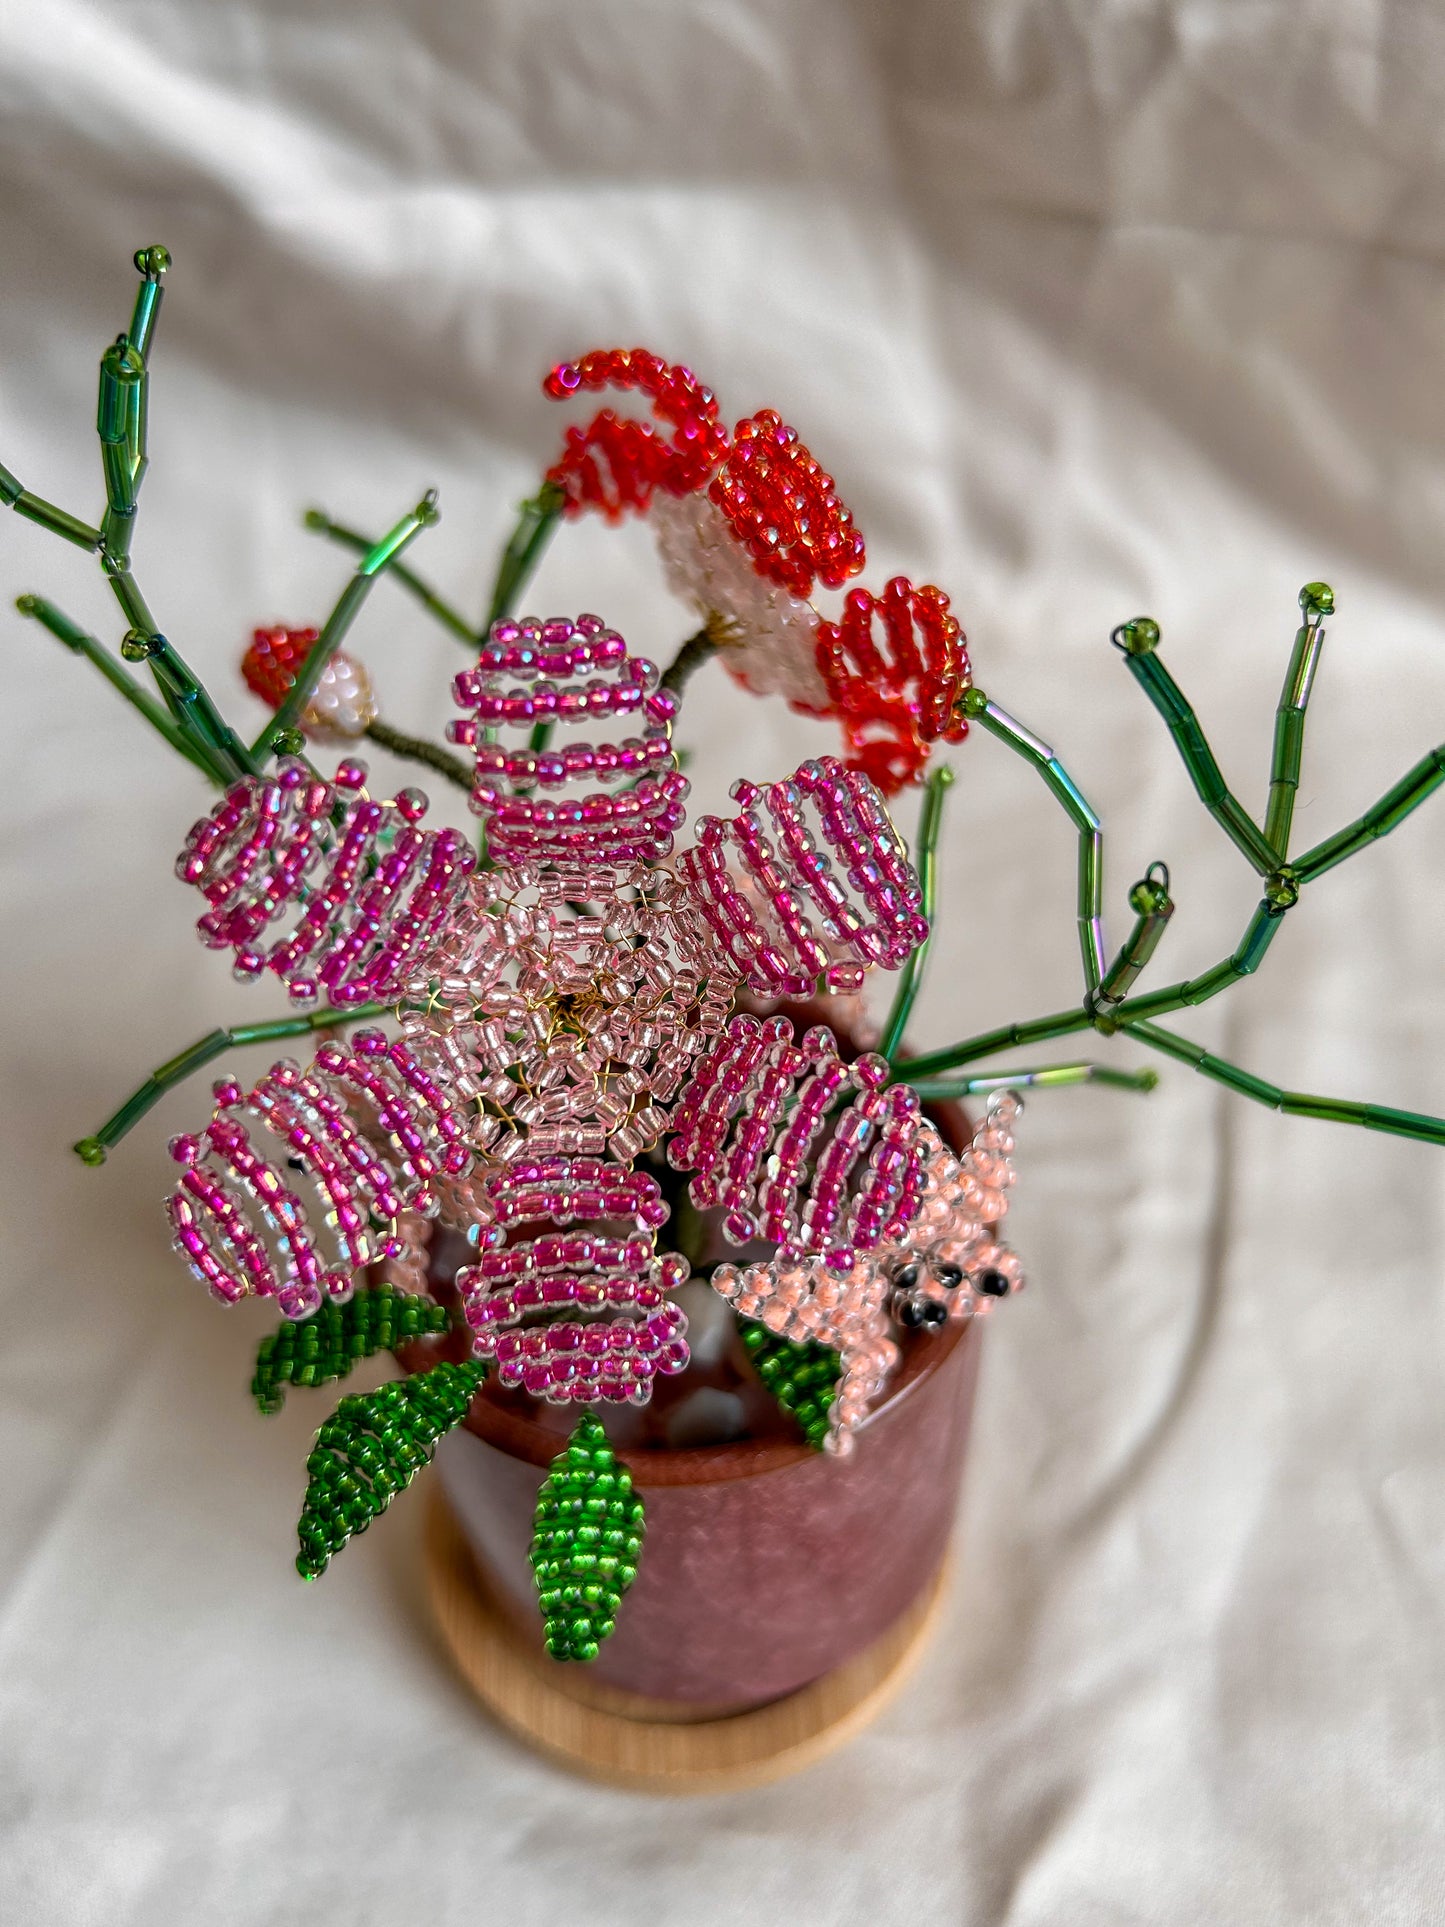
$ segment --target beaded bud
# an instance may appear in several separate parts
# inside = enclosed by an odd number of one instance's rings
[[[307,735],[321,741],[354,740],[364,735],[379,713],[369,673],[361,663],[338,648],[328,660],[301,715],[299,724]],[[256,629],[241,666],[245,683],[274,710],[281,704],[320,634],[314,627],[295,629],[279,626]]]

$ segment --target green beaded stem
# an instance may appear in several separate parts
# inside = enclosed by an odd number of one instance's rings
[[[1087,1001],[1096,1021],[1118,1008],[1158,947],[1174,908],[1169,892],[1168,866],[1156,862],[1131,891],[1129,901],[1136,914],[1135,925],[1121,950],[1102,978],[1096,990]]]
[[[408,735],[377,719],[366,727],[365,733],[368,738],[398,757],[417,762],[435,771],[456,786],[470,794],[472,786],[472,773],[468,765],[445,749],[425,739]]]
[[[308,1483],[298,1527],[297,1571],[308,1581],[319,1577],[352,1537],[366,1530],[433,1457],[438,1440],[461,1424],[487,1372],[484,1362],[441,1362],[429,1371],[387,1384],[375,1392],[345,1397],[319,1431],[307,1463]]]
[[[33,619],[74,652],[90,661],[116,690],[174,750],[193,763],[210,781],[223,784],[226,779],[219,766],[199,744],[188,736],[97,640],[47,599],[29,594],[18,597],[15,605],[20,615]]]
[[[464,646],[475,653],[482,638],[466,621],[464,617],[407,564],[393,559],[389,567],[388,574],[412,594],[422,607]],[[359,554],[366,555],[376,546],[375,538],[364,535],[331,520],[322,509],[310,509],[304,514],[303,525],[309,531],[318,533]]]
[[[635,1579],[644,1530],[643,1506],[627,1469],[619,1464],[598,1418],[591,1411],[582,1415],[564,1450],[553,1460],[538,1495],[530,1556],[548,1651],[556,1660],[589,1662],[597,1657],[601,1642],[612,1633],[621,1599]]]
[[[1445,744],[1428,753],[1364,815],[1300,856],[1289,867],[1297,883],[1303,886],[1396,828],[1445,781]]]
[[[891,1063],[897,1055],[923,982],[936,914],[937,882],[937,849],[946,794],[955,780],[953,770],[942,764],[927,777],[914,854],[914,866],[921,883],[921,913],[929,925],[929,933],[907,959],[876,1050]]]
[[[1140,1019],[1205,1002],[1248,975],[1253,974],[1283,922],[1288,906],[1265,899],[1261,902],[1234,953],[1197,978],[1182,981],[1128,999],[1110,1013],[1115,1024],[1129,1018]]]
[[[1263,835],[1281,863],[1288,858],[1293,814],[1302,767],[1306,714],[1325,638],[1324,616],[1334,612],[1333,592],[1326,583],[1314,582],[1301,589],[1299,601],[1304,620],[1297,632],[1276,712],[1269,791]]]
[[[987,1031],[898,1066],[895,1077],[931,1097],[966,1096],[1000,1086],[990,1074],[953,1081],[946,1075],[984,1056],[1092,1028],[1106,1036],[1120,1031],[1285,1114],[1331,1118],[1434,1143],[1445,1143],[1445,1122],[1432,1116],[1340,1099],[1288,1092],[1152,1024],[1153,1017],[1203,1003],[1255,972],[1304,885],[1392,830],[1445,782],[1445,744],[1424,757],[1364,815],[1292,862],[1286,854],[1301,764],[1306,712],[1321,654],[1324,616],[1334,612],[1334,592],[1318,581],[1300,591],[1304,617],[1277,707],[1267,841],[1229,793],[1191,709],[1155,654],[1159,627],[1146,617],[1121,626],[1112,639],[1170,727],[1193,783],[1212,815],[1264,879],[1264,895],[1235,951],[1202,975],[1143,993],[1129,994],[1157,947],[1172,909],[1165,866],[1155,865],[1131,893],[1136,925],[1120,954],[1087,993],[1082,1007]],[[1038,769],[1084,834],[1092,813],[1047,747],[973,689],[963,707]],[[1088,1067],[1063,1066],[1037,1082],[1069,1082]],[[1096,845],[1094,876],[1100,874],[1101,858]]]
[[[1049,790],[1067,814],[1078,835],[1077,915],[1079,940],[1086,994],[1096,989],[1103,974],[1107,947],[1102,916],[1103,844],[1101,820],[1050,747],[975,687],[964,694],[963,711],[1036,768]]]
[[[250,1390],[262,1414],[278,1413],[284,1404],[286,1385],[312,1388],[347,1377],[358,1362],[413,1338],[445,1333],[451,1324],[445,1308],[424,1294],[402,1292],[385,1282],[359,1290],[343,1305],[327,1300],[312,1315],[300,1320],[285,1320],[260,1342]]]
[[[1274,850],[1228,788],[1192,707],[1156,653],[1160,632],[1157,622],[1142,616],[1116,628],[1112,640],[1124,656],[1128,668],[1166,724],[1173,737],[1194,787],[1211,815],[1262,877],[1274,872],[1278,861]]]
[[[1093,1027],[1093,1015],[1086,1006],[1075,1006],[1031,1021],[1004,1025],[933,1052],[903,1060],[894,1069],[894,1081],[912,1084],[955,1069],[965,1064],[1015,1048],[1024,1048]]]
[[[535,569],[560,519],[565,497],[553,484],[544,482],[536,496],[527,499],[520,506],[516,525],[502,553],[483,633],[489,633],[493,624],[514,613],[516,601]]]
[[[435,491],[431,489],[408,515],[366,552],[328,618],[271,721],[257,738],[251,754],[262,760],[295,730],[325,667],[345,637],[380,574],[391,566],[417,536],[439,519]]]
[[[48,531],[90,552],[95,552],[101,545],[101,531],[28,490],[11,471],[0,464],[0,501],[20,515]]]
[[[752,1366],[762,1384],[799,1425],[810,1448],[821,1451],[829,1432],[829,1417],[841,1371],[841,1360],[837,1352],[816,1342],[798,1343],[778,1336],[759,1323],[738,1318],[739,1333]]]
[[[1092,1062],[1075,1062],[1065,1064],[993,1073],[981,1073],[965,1079],[908,1079],[918,1096],[923,1101],[958,1101],[999,1091],[1015,1091],[1033,1088],[1060,1088],[1091,1083],[1148,1094],[1158,1086],[1158,1074],[1150,1068],[1126,1071]]]
[[[302,1015],[213,1030],[155,1070],[93,1136],[82,1139],[72,1147],[83,1162],[96,1167],[104,1163],[107,1154],[168,1091],[230,1049],[276,1041],[383,1017],[394,1012],[395,1005],[375,1002],[339,1008],[324,1007]]]
[[[1356,1101],[1288,1091],[1239,1067],[1196,1044],[1147,1021],[1135,1020],[1120,1026],[1126,1032],[1232,1090],[1284,1114],[1352,1124],[1437,1145],[1445,1145],[1445,1119]]]

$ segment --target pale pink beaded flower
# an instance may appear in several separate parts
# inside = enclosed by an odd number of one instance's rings
[[[961,1159],[949,1151],[930,1124],[919,1130],[921,1200],[891,1222],[884,1237],[842,1269],[785,1247],[768,1263],[718,1266],[710,1282],[739,1314],[796,1343],[816,1342],[839,1352],[840,1370],[824,1448],[839,1455],[852,1451],[854,1433],[887,1383],[899,1359],[894,1325],[924,1330],[986,1314],[998,1299],[1024,1286],[1019,1261],[996,1235],[1014,1178],[1012,1125],[1022,1107],[1016,1096],[995,1094]]]
[[[689,1275],[685,1258],[655,1250],[667,1210],[656,1178],[634,1161],[664,1135],[700,1206],[722,1205],[731,1236],[772,1238],[789,1264],[814,1260],[840,1276],[906,1228],[920,1207],[927,1147],[916,1097],[875,1058],[844,1065],[830,1033],[730,1015],[740,987],[777,998],[828,985],[852,991],[870,965],[898,968],[927,933],[918,883],[873,786],[830,759],[807,763],[783,784],[738,786],[739,815],[700,820],[697,843],[667,869],[688,792],[670,741],[677,700],[598,618],[498,624],[455,692],[466,714],[450,733],[476,755],[472,807],[483,820],[490,867],[482,871],[456,832],[421,830],[424,798],[373,801],[354,762],[322,784],[297,762],[237,786],[192,832],[179,868],[209,899],[202,936],[234,951],[239,974],[277,973],[294,997],[387,1003],[402,1022],[397,1042],[373,1031],[322,1048],[309,1070],[279,1064],[249,1093],[225,1083],[216,1121],[173,1147],[185,1171],[170,1208],[178,1245],[218,1297],[272,1296],[292,1318],[348,1291],[359,1267],[384,1259],[417,1268],[416,1214],[444,1213],[479,1249],[455,1279],[476,1355],[495,1360],[502,1381],[554,1400],[646,1399],[655,1376],[686,1364],[685,1318],[669,1296]],[[621,723],[635,733],[594,744],[576,731]],[[264,946],[262,928],[304,903],[299,920]],[[532,746],[537,724],[566,732],[555,745]],[[280,1141],[281,1164],[266,1157],[258,1131]]]

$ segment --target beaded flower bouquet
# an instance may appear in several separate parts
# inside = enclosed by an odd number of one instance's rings
[[[0,467],[0,496],[19,513],[99,558],[126,624],[118,657],[36,594],[17,607],[97,668],[215,794],[183,841],[176,873],[203,901],[196,931],[245,981],[274,982],[290,1013],[207,1036],[159,1069],[76,1151],[97,1166],[164,1092],[233,1047],[318,1036],[310,1061],[282,1057],[254,1082],[223,1076],[209,1123],[171,1142],[178,1178],[165,1206],[178,1252],[218,1301],[270,1300],[281,1323],[259,1341],[252,1391],[263,1412],[383,1351],[404,1357],[404,1376],[339,1400],[306,1463],[296,1566],[311,1580],[426,1467],[443,1438],[446,1486],[517,1643],[548,1679],[633,1646],[614,1683],[717,1715],[808,1688],[889,1636],[931,1588],[946,1541],[982,1318],[1023,1283],[1002,1236],[1022,1088],[1097,1080],[1146,1091],[1154,1073],[1077,1061],[1013,1071],[986,1067],[993,1054],[1085,1031],[1124,1035],[1274,1108],[1445,1143],[1441,1119],[1277,1089],[1159,1023],[1255,971],[1303,886],[1392,828],[1445,778],[1445,750],[1431,753],[1358,822],[1291,856],[1304,724],[1333,597],[1311,583],[1279,703],[1266,810],[1258,822],[1231,793],[1145,618],[1114,632],[1127,668],[1166,721],[1204,805],[1262,880],[1262,902],[1235,950],[1199,979],[1137,989],[1173,911],[1162,862],[1129,892],[1134,924],[1117,953],[1104,938],[1101,824],[1054,752],[976,687],[949,597],[896,576],[878,593],[847,585],[865,569],[865,546],[829,475],[771,410],[726,427],[714,395],[688,371],[641,350],[595,352],[546,376],[557,401],[630,391],[642,413],[579,417],[505,548],[487,619],[476,629],[402,560],[438,512],[430,495],[377,542],[311,513],[306,523],[361,557],[324,625],[257,629],[240,671],[275,713],[248,743],[160,628],[130,564],[146,451],[148,364],[168,255],[147,248],[131,324],[101,358],[98,417],[106,505],[97,526],[56,508]],[[1081,1000],[918,1057],[903,1050],[934,918],[934,855],[951,769],[938,755],[977,726],[1035,768],[1077,833]],[[667,583],[695,607],[700,626],[661,673],[595,614],[535,619],[514,614],[553,531],[589,513],[652,520]],[[688,679],[712,658],[749,690],[841,724],[841,752],[733,789],[736,814],[687,821]],[[444,743],[403,735],[381,720],[368,671],[341,648],[378,578],[389,573],[464,647]],[[475,828],[430,827],[419,789],[376,795],[354,747],[365,737],[465,792]],[[852,1550],[865,1532],[889,1581],[859,1605]],[[889,801],[918,788],[911,849],[890,820]],[[757,1625],[779,1627],[779,1654],[757,1654]],[[864,999],[873,972],[895,976],[891,997]],[[737,1610],[740,1563],[753,1594],[750,1621]],[[518,1619],[534,1584],[533,1631]]]

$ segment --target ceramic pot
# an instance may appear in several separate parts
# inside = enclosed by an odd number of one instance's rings
[[[969,1430],[983,1327],[977,1322],[910,1339],[890,1392],[859,1429],[854,1453],[839,1459],[780,1438],[683,1449],[633,1448],[623,1453],[645,1505],[647,1530],[638,1576],[588,1678],[698,1716],[740,1711],[792,1693],[839,1667],[877,1641],[931,1586],[947,1553]],[[491,1596],[526,1643],[542,1653],[540,1621],[527,1556],[538,1487],[561,1442],[555,1428],[479,1397],[462,1429],[441,1443],[437,1464],[446,1496]],[[554,1674],[564,1691],[572,1669],[558,1665]]]

